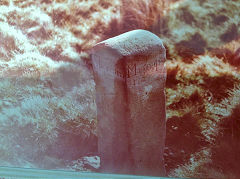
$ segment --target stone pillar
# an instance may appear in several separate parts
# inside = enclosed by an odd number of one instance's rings
[[[164,65],[166,54],[162,41],[155,35],[148,31],[142,30],[134,30],[96,44],[93,48],[91,54],[94,73],[94,78],[96,85],[96,97],[98,125],[98,147],[101,163],[101,171],[108,173],[115,173],[156,176],[165,176],[165,171],[163,157],[165,138],[166,111],[165,106],[165,94],[164,90],[166,78],[166,69]]]

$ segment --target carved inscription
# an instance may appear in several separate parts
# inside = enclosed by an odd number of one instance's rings
[[[95,60],[96,58],[96,63],[93,64],[94,66],[97,70],[99,72],[103,74],[110,75],[108,76],[118,77],[124,79],[125,79],[125,76],[123,72],[122,72],[118,69],[113,66],[109,65],[106,63],[101,62],[101,57],[97,55],[94,55]],[[112,59],[107,59],[110,60]]]
[[[160,67],[160,65],[161,67],[164,62],[163,62],[160,60],[156,60],[150,63],[150,62],[143,64],[139,64],[141,65],[134,63],[132,64],[128,64],[127,67],[127,78],[130,78],[134,76],[140,75],[144,75],[149,71],[159,71],[159,72],[161,71]]]
[[[105,63],[101,62],[101,57],[96,55],[93,57],[95,58],[97,63],[94,63],[94,66],[99,72],[110,76],[117,77],[124,79],[126,78],[130,78],[134,76],[143,75],[147,75],[145,74],[149,71],[152,71],[163,72],[161,68],[160,68],[164,62],[163,62],[160,60],[155,60],[151,62],[147,62],[143,64],[137,64],[136,62],[131,64],[128,64],[126,67],[126,73],[123,72],[119,69],[115,67],[108,65]]]

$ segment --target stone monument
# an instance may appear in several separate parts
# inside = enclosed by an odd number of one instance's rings
[[[91,55],[96,86],[96,97],[98,125],[98,147],[101,163],[101,171],[107,173],[115,173],[140,175],[161,176],[165,176],[165,170],[163,156],[165,141],[166,108],[165,107],[165,92],[164,90],[166,78],[166,69],[164,64],[166,56],[165,49],[160,38],[148,31],[142,30],[134,30],[96,44],[91,51]]]

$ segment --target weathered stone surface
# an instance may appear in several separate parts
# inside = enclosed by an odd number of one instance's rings
[[[163,157],[163,153],[165,140],[165,121],[166,117],[165,102],[165,94],[164,89],[166,77],[166,69],[164,65],[165,59],[165,49],[160,39],[155,35],[150,32],[143,30],[134,30],[99,43],[92,48],[92,60],[96,85],[96,95],[98,126],[98,149],[101,159],[101,169],[103,172],[118,173],[125,173],[141,175],[152,175],[163,176],[165,173]]]

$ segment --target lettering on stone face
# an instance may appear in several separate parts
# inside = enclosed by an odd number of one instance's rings
[[[95,55],[94,59],[95,58],[97,62],[94,67],[101,73],[105,74],[106,75],[114,77],[118,77],[122,79],[129,78],[139,75],[146,75],[147,72],[152,71],[161,72],[161,68],[160,68],[164,62],[163,62],[160,60],[155,60],[151,62],[147,62],[144,64],[137,64],[136,62],[131,64],[127,64],[126,67],[126,75],[119,69],[113,66],[108,65],[105,63],[101,62],[101,57],[96,55]],[[105,58],[107,59],[106,56]],[[148,60],[143,60],[146,61]],[[133,84],[135,84],[134,82]]]
[[[147,72],[152,71],[159,71],[160,73],[161,68],[158,67],[165,63],[160,60],[156,60],[154,61],[150,63],[149,62],[145,64],[137,65],[136,63],[132,64],[128,64],[127,67],[127,78],[130,78],[137,75],[146,75]]]
[[[132,64],[128,64],[127,67],[127,78],[131,78],[129,77],[137,75],[137,66],[135,62],[134,64],[130,65]]]
[[[95,58],[97,63],[95,65],[95,63],[93,64],[94,66],[98,71],[99,72],[106,75],[110,76],[117,77],[124,79],[125,79],[125,75],[118,69],[113,66],[107,65],[107,63],[104,63],[100,61],[102,60],[100,56],[96,55],[94,55],[94,59]],[[112,59],[109,59],[105,57],[105,59],[110,60]]]

